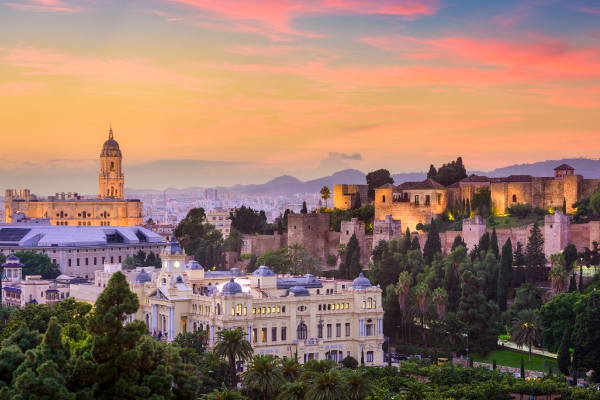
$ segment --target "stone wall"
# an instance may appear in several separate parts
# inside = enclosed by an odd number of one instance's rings
[[[307,214],[288,214],[288,230],[287,245],[290,246],[297,243],[301,245],[312,255],[322,259],[326,259],[330,248],[329,242],[330,222],[330,213],[311,213]]]
[[[375,220],[384,220],[386,216],[391,215],[393,219],[401,221],[403,229],[409,228],[411,232],[416,230],[416,225],[419,223],[427,224],[431,222],[432,218],[439,218],[446,207],[446,196],[442,196],[442,204],[438,205],[433,200],[429,206],[423,204],[415,205],[414,202],[396,202],[392,201],[393,197],[393,188],[383,188],[381,189],[376,189],[375,203]]]
[[[596,241],[596,242],[600,243],[600,221],[593,221],[588,224],[589,226],[590,237],[589,238],[589,246],[590,250],[593,246],[592,247],[592,242]]]
[[[568,243],[573,244],[577,247],[578,251],[583,251],[586,246],[590,248],[590,233],[591,223],[587,224],[578,224],[570,225],[568,235]]]
[[[545,216],[545,223],[543,228],[544,232],[544,251],[547,258],[549,259],[550,255],[558,253],[566,247],[569,241],[569,217],[558,211],[557,212]]]
[[[273,235],[243,235],[242,240],[242,254],[249,253],[260,255],[269,250],[271,251],[279,249],[286,246],[286,234],[280,235],[276,233]]]
[[[472,250],[479,242],[479,240],[484,234],[486,230],[486,222],[481,216],[477,215],[472,218],[463,220],[463,226],[462,233],[463,239],[467,246],[467,250]]]
[[[357,185],[335,184],[333,194],[333,202],[334,208],[345,210],[351,209],[353,207],[357,192],[360,193],[360,197],[361,203],[368,203],[368,185]]]
[[[361,263],[366,263],[370,257],[370,251],[368,254],[367,251],[365,233],[365,222],[360,221],[356,218],[352,218],[351,221],[341,221],[340,238],[340,244],[345,244],[347,245],[353,234],[356,235],[359,244],[361,255]]]
[[[490,188],[493,212],[500,214],[506,213],[506,208],[510,205],[508,195],[508,182],[504,182],[500,183],[491,183]]]
[[[402,228],[400,220],[394,220],[391,215],[387,215],[384,220],[375,220],[373,230],[373,243],[377,244],[379,241],[383,240],[387,241],[395,237],[398,237],[402,235]]]
[[[600,179],[582,179],[580,187],[580,196],[583,197],[591,197],[592,194],[596,191],[600,190]]]

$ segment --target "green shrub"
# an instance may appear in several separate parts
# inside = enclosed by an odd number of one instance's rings
[[[351,368],[353,369],[357,367],[359,363],[358,362],[355,358],[351,356],[347,356],[347,357],[343,359],[342,364],[345,368]]]
[[[523,203],[518,203],[512,205],[507,208],[507,212],[512,216],[516,217],[520,219],[523,219],[530,215],[533,211],[533,207],[529,204]]]

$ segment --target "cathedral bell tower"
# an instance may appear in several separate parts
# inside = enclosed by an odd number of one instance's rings
[[[122,172],[122,155],[117,141],[113,137],[112,126],[109,132],[109,139],[104,143],[100,157],[100,172],[98,181],[99,185],[99,198],[113,197],[117,199],[124,199],[124,176]]]

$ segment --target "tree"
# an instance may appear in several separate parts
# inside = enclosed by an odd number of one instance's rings
[[[573,269],[575,263],[578,259],[578,255],[577,248],[574,244],[568,244],[565,248],[563,252],[564,259],[565,263],[565,268],[569,271]]]
[[[489,250],[490,246],[490,236],[488,232],[484,233],[486,234],[483,234],[479,241],[479,252],[486,252]]]
[[[517,243],[514,255],[514,263],[513,265],[517,267],[521,267],[525,265],[526,264],[526,260],[525,256],[523,252],[522,244],[521,242],[517,242]]]
[[[572,274],[569,282],[568,293],[572,293],[577,291],[577,285],[574,271]]]
[[[196,331],[183,333],[178,334],[173,341],[183,348],[190,348],[194,350],[199,356],[205,351],[206,347],[207,336],[206,331],[198,329]]]
[[[551,257],[551,262],[552,266],[550,271],[549,276],[551,283],[552,289],[556,295],[564,292],[568,287],[569,280],[569,276],[568,272],[563,265],[564,263],[564,259],[563,254],[552,254]]]
[[[216,389],[212,392],[200,397],[204,400],[241,400],[246,398],[242,394],[235,388],[231,390],[227,390],[224,383],[223,384],[221,390]]]
[[[357,238],[355,234],[353,233],[346,246],[346,256],[345,258],[348,269],[348,273],[345,277],[345,279],[354,279],[362,271],[362,267],[360,265],[360,246]]]
[[[304,200],[302,206],[300,213],[302,214],[306,214],[308,213],[307,206],[306,202]]]
[[[397,296],[397,300],[403,317],[402,320],[402,327],[404,331],[406,319],[406,307],[409,296],[410,290],[413,280],[409,273],[407,271],[403,271],[399,276],[397,284],[395,288],[395,292]],[[405,334],[402,334],[403,339]]]
[[[520,348],[526,345],[529,347],[529,361],[531,361],[532,351],[532,344],[540,342],[542,338],[541,329],[542,331],[541,325],[537,316],[535,310],[523,310],[518,313],[516,318],[513,319],[513,323],[511,327],[511,337],[515,344]]]
[[[348,369],[344,371],[345,378],[347,382],[350,396],[351,400],[356,400],[368,398],[374,391],[375,388],[371,380],[367,375],[365,369],[356,370]]]
[[[427,393],[430,391],[425,382],[409,381],[403,385],[404,389],[404,399],[409,400],[423,400],[427,398]]]
[[[466,218],[471,218],[471,207],[469,198],[467,198],[466,201],[466,207],[465,212]]]
[[[255,389],[261,391],[263,394],[263,399],[266,400],[269,398],[269,392],[276,392],[285,382],[281,370],[277,363],[276,359],[271,354],[263,355],[254,355],[250,361],[248,368],[243,374],[243,379],[244,385],[251,389]]]
[[[299,379],[302,372],[302,365],[294,358],[290,358],[285,360],[281,364],[281,369],[282,375],[285,380],[289,382],[293,382]]]
[[[583,296],[576,292],[569,294],[559,294],[553,297],[552,300],[544,304],[540,309],[539,314],[541,323],[544,328],[543,333],[544,344],[550,352],[557,352],[565,331],[572,331],[576,321],[577,312],[574,309],[584,303]]]
[[[230,366],[230,377],[233,387],[236,387],[237,383],[236,364],[236,359],[243,362],[248,360],[252,357],[253,351],[250,343],[244,338],[245,334],[241,328],[237,328],[232,330],[226,329],[216,332],[218,341],[213,350],[216,356],[227,359]]]
[[[457,235],[454,240],[451,249],[451,251],[454,251],[457,247],[462,246],[466,247],[466,244],[460,235]]]
[[[411,235],[410,230],[407,226],[405,233],[404,240],[404,246],[405,252],[411,249]]]
[[[362,206],[362,201],[359,190],[357,191],[355,195],[354,209],[360,209]]]
[[[538,282],[542,278],[541,274],[545,267],[546,259],[544,252],[544,240],[541,231],[537,222],[534,222],[532,229],[530,230],[530,234],[526,248],[526,265],[533,270],[534,275],[532,278],[534,282]]]
[[[437,176],[437,170],[432,163],[430,166],[430,168],[427,174],[427,178],[433,178]]]
[[[421,323],[421,332],[422,338],[424,342],[425,347],[427,347],[427,340],[425,328],[425,323],[429,316],[429,288],[426,284],[422,283],[414,287],[414,294],[416,306],[410,316],[414,316],[418,317]]]
[[[139,264],[139,265],[144,266],[145,266],[146,259],[147,253],[141,249],[133,256]]]
[[[180,222],[173,232],[174,235],[187,254],[196,254],[203,241],[207,241],[211,244],[216,241],[222,240],[220,232],[207,222],[205,211],[203,208],[193,208],[188,213],[184,219],[180,221]]]
[[[343,374],[340,371],[331,369],[324,372],[314,374],[307,383],[307,389],[305,395],[305,399],[324,400],[349,400],[349,386]]]
[[[137,384],[139,377],[138,369],[140,364],[141,352],[135,347],[140,338],[146,331],[146,325],[140,321],[135,321],[125,325],[127,316],[138,311],[139,303],[136,293],[131,292],[124,273],[117,271],[110,279],[106,287],[98,297],[88,323],[88,330],[92,338],[91,355],[95,364],[95,374],[93,378],[93,392],[95,398],[104,399],[142,395],[147,395],[149,391],[145,391]]]
[[[283,386],[279,394],[276,399],[279,400],[304,400],[304,394],[306,391],[306,384],[302,382],[289,382]]]
[[[28,275],[41,275],[43,279],[54,279],[61,274],[59,266],[54,262],[50,258],[47,254],[39,254],[34,251],[19,251],[14,254],[18,258],[22,265],[23,263],[22,274],[23,278]]]
[[[600,216],[600,191],[596,191],[590,198],[590,202],[589,207],[592,211],[595,214]]]
[[[557,362],[558,367],[561,373],[568,375],[569,371],[569,368],[571,364],[571,357],[569,349],[570,345],[569,337],[570,337],[568,330],[565,330],[563,336],[561,343],[558,349]]]
[[[370,199],[374,199],[375,189],[380,187],[386,184],[393,184],[394,182],[393,178],[391,178],[390,172],[386,169],[380,169],[375,171],[369,172],[366,176],[366,182],[368,186],[368,195]]]
[[[457,182],[467,177],[466,170],[461,157],[458,157],[456,161],[452,161],[446,164],[443,164],[440,168],[436,170],[432,164],[427,174],[427,177],[445,186],[447,186]]]
[[[512,270],[512,263],[513,259],[512,246],[511,240],[509,237],[502,248],[501,264],[500,269],[498,276],[498,305],[501,312],[506,311],[510,278],[510,274]]]
[[[432,301],[435,305],[440,319],[443,320],[445,319],[446,311],[446,307],[448,300],[448,294],[445,289],[438,287],[433,292],[431,298]]]
[[[358,277],[362,270],[362,267],[360,263],[360,251],[356,251],[353,255],[351,261],[348,272],[349,274],[349,279],[353,279],[357,277]]]
[[[418,238],[418,236],[415,236],[412,241],[410,250],[421,250],[420,245]]]
[[[493,302],[487,301],[485,296],[482,291],[483,279],[474,275],[471,271],[467,270],[461,276],[461,284],[462,296],[461,296],[459,317],[467,326],[470,343],[469,346],[472,352],[486,354],[497,345],[497,337],[498,333],[493,323],[493,316],[498,308]]]
[[[433,260],[434,256],[438,253],[442,254],[442,248],[441,241],[437,225],[434,219],[432,217],[430,228],[428,232],[426,241],[423,250],[423,256],[429,265]]]
[[[239,231],[244,234],[254,234],[258,233],[262,229],[264,225],[264,221],[262,220],[259,212],[249,207],[241,206],[243,207],[238,208],[233,212],[230,213],[231,227]],[[287,221],[287,209],[284,217]]]
[[[331,194],[330,190],[327,186],[323,186],[323,187],[320,191],[321,197],[325,202],[326,206],[325,204],[326,209],[328,205],[328,200],[331,196]]]
[[[257,256],[254,254],[252,254],[246,267],[246,273],[250,274],[255,271],[258,267],[257,262]]]
[[[563,198],[563,213],[566,214],[567,212],[566,198]]]
[[[580,348],[581,360],[579,367],[583,367],[594,371],[592,378],[593,382],[597,382],[598,376],[600,369],[600,293],[593,291],[587,298],[587,304],[577,316],[575,328],[575,349]],[[573,359],[574,364],[576,357],[574,352]]]
[[[491,235],[489,249],[491,249],[497,259],[500,256],[499,251],[499,247],[497,235],[495,227],[494,227]]]

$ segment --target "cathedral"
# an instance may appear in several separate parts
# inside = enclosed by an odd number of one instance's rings
[[[114,138],[112,126],[109,131],[109,138],[104,142],[100,155],[100,171],[98,179],[98,195],[94,197],[84,197],[74,193],[57,193],[53,196],[42,198],[32,194],[28,189],[13,190],[7,189],[5,195],[5,210],[6,222],[13,223],[24,219],[49,220],[51,225],[64,226],[130,226],[141,225],[143,221],[142,213],[143,205],[138,199],[124,199],[124,175],[122,171],[122,154],[118,143]]]

